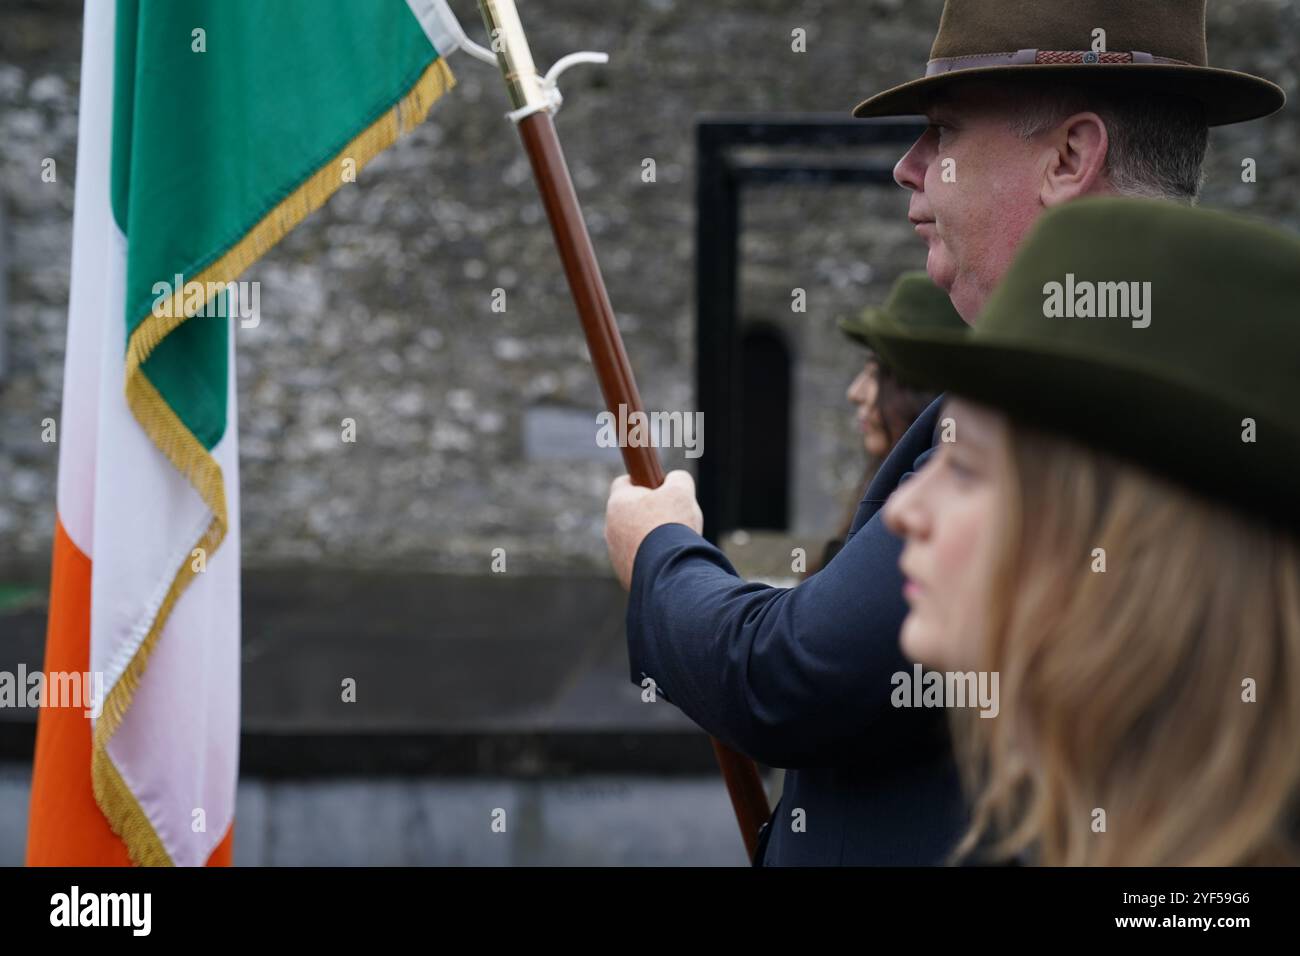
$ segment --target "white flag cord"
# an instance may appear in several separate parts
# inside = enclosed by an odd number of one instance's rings
[[[460,48],[476,58],[495,66],[497,62],[496,55],[490,50],[472,41],[468,36],[445,0],[432,0],[432,6],[441,25],[451,38],[451,43],[446,50],[439,48],[438,53],[444,54]]]

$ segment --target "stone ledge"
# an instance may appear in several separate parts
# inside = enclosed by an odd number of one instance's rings
[[[643,703],[639,688],[630,682],[623,634],[624,594],[615,581],[604,577],[457,576],[314,570],[249,570],[244,575],[241,766],[244,773],[290,777],[350,774],[502,775],[525,777],[573,773],[707,774],[715,765],[707,736],[670,703]],[[0,670],[39,669],[43,653],[45,607],[28,605],[0,616]],[[0,759],[30,760],[34,743],[35,711],[0,709]],[[343,679],[356,680],[356,702],[342,701]]]

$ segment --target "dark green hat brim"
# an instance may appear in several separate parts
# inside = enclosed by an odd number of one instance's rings
[[[1181,96],[1200,102],[1204,106],[1208,126],[1230,125],[1267,116],[1281,109],[1287,99],[1283,90],[1267,79],[1238,71],[1191,65],[1130,63],[1124,64],[1031,64],[968,68],[915,79],[868,98],[856,106],[851,115],[860,118],[924,114],[931,96],[952,86],[980,78],[1033,84],[1048,81],[1069,81],[1122,93],[1151,92]]]
[[[1294,316],[1300,299],[1300,236],[1246,217],[1149,199],[1096,197],[1076,200],[1045,212],[1021,243],[1012,262],[969,331],[878,329],[876,339],[885,361],[910,379],[1005,411],[1014,418],[1120,456],[1191,487],[1300,526],[1300,498],[1295,488],[1300,471],[1300,327]],[[1146,305],[1126,297],[1134,284]],[[1255,436],[1246,436],[1247,419],[1254,422]]]
[[[1300,431],[1294,423],[1210,391],[1202,383],[1182,381],[1144,366],[1118,364],[1112,354],[1100,359],[1083,354],[971,339],[961,332],[900,335],[881,330],[876,337],[881,354],[895,370],[917,383],[1002,411],[1014,420],[1104,450],[1209,496],[1225,499],[1269,519],[1283,518],[1300,529],[1300,498],[1295,487],[1300,468]],[[1267,442],[1241,442],[1242,419],[1253,418],[1258,434],[1271,436]]]
[[[884,304],[865,308],[854,317],[839,320],[839,328],[856,342],[876,351],[876,336],[879,329],[894,329],[898,335],[931,330],[966,330],[966,325],[954,308],[947,293],[934,284],[924,271],[916,270],[902,273],[895,281]]]
[[[838,323],[838,327],[843,334],[860,346],[873,351],[877,350],[874,340],[873,327],[882,320],[882,310],[878,307],[872,307],[863,310],[859,317],[855,319],[841,319]]]

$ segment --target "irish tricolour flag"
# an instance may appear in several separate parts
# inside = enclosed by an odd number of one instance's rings
[[[444,59],[460,31],[441,0],[86,0],[68,339],[59,446],[58,511],[45,668],[48,674],[102,674],[103,697],[91,711],[47,700],[39,719],[28,842],[29,864],[211,864],[231,861],[239,727],[240,562],[237,423],[233,352],[240,325],[222,291],[338,188],[360,188],[353,174],[421,118],[453,81]]]

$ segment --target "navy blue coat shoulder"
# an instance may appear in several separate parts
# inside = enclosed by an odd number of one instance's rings
[[[756,862],[766,865],[941,864],[961,833],[965,818],[944,711],[892,707],[893,674],[912,668],[899,649],[899,633],[906,611],[898,562],[902,542],[884,527],[879,510],[893,489],[930,456],[941,403],[938,399],[921,414],[882,465],[867,490],[842,550],[819,572],[793,589],[743,582],[723,553],[682,524],[659,526],[644,540],[636,556],[626,618],[631,680],[654,679],[659,694],[724,743],[766,765],[787,769],[782,798],[765,830]]]

